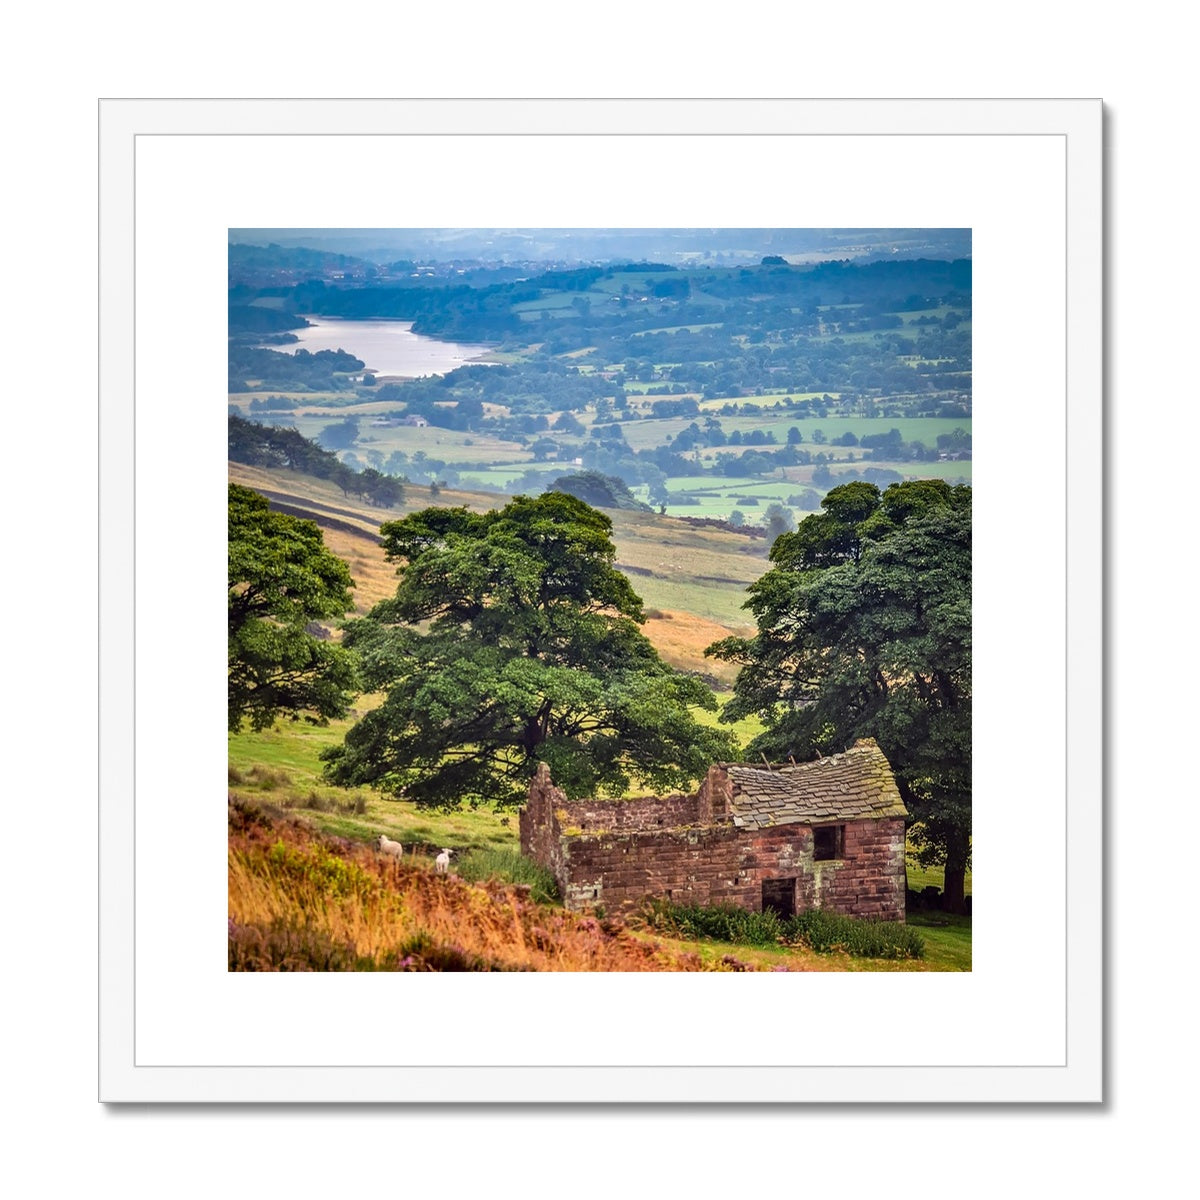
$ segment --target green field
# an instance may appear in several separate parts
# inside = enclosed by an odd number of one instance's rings
[[[433,847],[431,857],[442,844],[462,851],[517,845],[515,817],[483,809],[445,813],[420,810],[410,802],[388,799],[369,788],[346,789],[328,786],[321,775],[320,749],[340,742],[353,720],[346,720],[315,728],[302,722],[278,722],[272,729],[257,733],[245,731],[229,736],[229,791],[233,794],[282,811],[300,815],[323,832],[365,843],[382,833],[407,845],[419,843]]]
[[[360,433],[353,450],[364,465],[382,465],[394,451],[439,461],[462,476],[461,487],[506,489],[530,468],[545,468],[549,477],[582,469],[571,461],[581,455],[587,436],[572,436],[555,432],[556,414],[549,414],[550,427],[545,434],[529,435],[527,442],[549,435],[561,447],[556,458],[536,462],[529,445],[483,433],[440,428],[371,424],[383,412],[395,412],[395,403],[362,400],[345,394],[290,394],[305,406],[288,415],[301,435],[315,439],[326,426],[352,415],[360,420]],[[851,465],[860,472],[869,466],[898,471],[904,477],[971,481],[971,461],[926,461],[876,462],[866,459],[860,447],[829,444],[847,433],[862,436],[899,430],[902,439],[936,447],[937,437],[961,430],[971,434],[970,417],[876,417],[848,416],[806,417],[776,406],[782,393],[741,401],[763,406],[759,414],[719,415],[716,411],[730,400],[703,401],[703,411],[718,418],[726,434],[761,432],[775,436],[775,444],[698,447],[686,453],[699,469],[713,469],[719,456],[758,449],[769,453],[786,444],[789,428],[800,430],[802,451],[824,454],[835,474]],[[758,495],[764,506],[772,500],[786,503],[788,497],[811,487],[823,494],[826,488],[812,482],[813,466],[777,467],[771,477],[754,479],[713,474],[667,477],[668,492],[701,492],[697,505],[667,504],[668,515],[726,517],[739,506],[752,524],[760,514],[737,503],[736,494]],[[623,437],[633,452],[653,450],[671,441],[692,424],[703,426],[704,416],[660,419],[645,417],[620,423]],[[632,410],[648,414],[656,396],[630,400]],[[246,410],[252,394],[230,395],[231,402]],[[594,411],[579,413],[586,429],[594,423]],[[633,490],[644,502],[649,498],[645,485]],[[813,441],[818,431],[825,441]]]

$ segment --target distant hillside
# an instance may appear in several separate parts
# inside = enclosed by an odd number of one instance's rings
[[[677,669],[709,675],[720,684],[731,684],[735,669],[704,657],[704,647],[731,632],[747,632],[753,620],[742,608],[746,587],[768,568],[763,542],[723,528],[703,527],[648,512],[605,510],[613,523],[618,567],[628,574],[649,615],[644,631],[666,662]],[[263,493],[277,509],[315,521],[322,530],[328,548],[349,564],[355,583],[355,610],[361,614],[396,590],[395,568],[384,559],[378,536],[379,524],[430,506],[463,507],[483,512],[504,501],[497,495],[443,488],[435,498],[426,487],[406,485],[404,502],[384,513],[361,500],[344,496],[337,484],[294,471],[229,462],[229,480]]]
[[[360,258],[326,249],[316,249],[299,246],[282,246],[274,242],[263,245],[233,243],[229,245],[229,272],[231,286],[246,276],[252,276],[262,272],[290,271],[300,275],[317,274],[334,271],[365,273],[372,268],[371,264]]]
[[[715,261],[757,262],[764,255],[786,256],[796,262],[881,256],[967,257],[971,252],[970,229],[537,229],[388,229],[230,229],[241,253],[263,248],[262,243],[276,243],[275,248],[350,261],[356,255],[382,264],[398,259],[476,260],[494,262],[583,262],[650,259],[668,262]]]

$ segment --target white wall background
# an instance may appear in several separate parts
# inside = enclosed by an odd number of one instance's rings
[[[998,14],[941,0],[910,8],[872,2],[815,10],[758,3],[654,8],[619,0],[582,10],[561,4],[453,5],[444,19],[401,5],[367,11],[302,2],[260,9],[217,1],[190,10],[117,2],[86,11],[22,8],[9,21],[4,252],[8,438],[6,591],[7,833],[5,840],[6,1174],[40,1196],[109,1189],[129,1197],[415,1191],[446,1171],[451,1193],[604,1195],[614,1183],[633,1194],[737,1195],[764,1183],[801,1190],[846,1181],[848,1163],[874,1163],[863,1185],[991,1196],[1160,1189],[1183,1163],[1191,1008],[1179,976],[1193,928],[1187,878],[1172,878],[1141,837],[1143,804],[1182,818],[1186,801],[1164,749],[1189,735],[1188,679],[1172,686],[1163,667],[1190,676],[1184,482],[1192,439],[1183,278],[1194,270],[1193,198],[1183,173],[1192,156],[1182,119],[1190,81],[1187,41],[1167,4],[1141,4],[1134,20],[1082,26],[1050,6],[1015,0]],[[1110,854],[1110,1099],[1103,1110],[580,1111],[104,1110],[95,1103],[95,446],[94,360],[96,99],[100,96],[1102,96],[1109,104],[1109,272],[1110,828]],[[56,428],[47,452],[40,402],[74,402],[78,424]],[[60,314],[64,293],[77,301],[70,341],[40,317]]]

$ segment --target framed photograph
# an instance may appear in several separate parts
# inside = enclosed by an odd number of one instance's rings
[[[100,102],[101,453],[100,1099],[105,1102],[647,1103],[1092,1102],[1103,1100],[1102,757],[1102,107],[1100,101],[323,101],[111,100]]]

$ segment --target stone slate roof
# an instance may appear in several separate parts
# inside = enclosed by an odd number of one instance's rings
[[[848,751],[811,762],[768,768],[729,763],[724,767],[734,785],[730,814],[735,826],[753,829],[780,824],[834,822],[907,816],[888,761],[873,739],[861,739]]]

